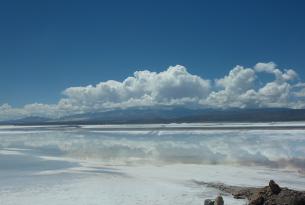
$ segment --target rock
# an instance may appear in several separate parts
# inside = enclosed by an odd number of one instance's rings
[[[272,193],[275,194],[279,194],[281,191],[281,189],[278,184],[277,184],[272,180],[270,180],[269,185],[270,188]]]
[[[264,205],[264,198],[262,196],[258,196],[258,197],[254,199],[251,201],[250,201],[249,205]]]
[[[204,205],[214,205],[214,200],[208,199],[207,198],[204,202]]]
[[[224,201],[222,197],[221,196],[217,196],[215,200],[214,205],[224,205]]]
[[[268,186],[262,187],[250,187],[230,186],[223,184],[215,183],[195,182],[201,185],[204,185],[209,187],[216,188],[223,192],[230,193],[236,198],[243,199],[248,199],[250,205],[305,205],[305,191],[299,191],[290,189],[283,187],[282,188],[273,181],[271,180]],[[216,198],[214,205],[223,204],[223,200],[219,203],[217,201],[221,199]]]

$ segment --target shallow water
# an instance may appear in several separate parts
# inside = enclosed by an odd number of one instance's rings
[[[204,199],[215,197],[220,191],[197,185],[194,180],[200,181],[221,182],[233,185],[252,186],[263,186],[272,178],[282,185],[297,189],[305,189],[305,130],[203,130],[173,129],[160,131],[153,126],[141,125],[150,129],[142,130],[103,130],[98,126],[68,127],[44,126],[28,127],[0,126],[0,204],[127,204],[203,204]],[[243,204],[246,202],[237,200],[224,194],[226,204]]]

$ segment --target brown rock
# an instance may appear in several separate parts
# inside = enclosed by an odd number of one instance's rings
[[[258,197],[254,199],[251,201],[250,201],[249,205],[264,205],[264,201],[265,201],[263,197],[262,196],[258,196]]]
[[[212,183],[198,182],[198,184],[205,185],[209,187],[217,188],[221,191],[232,194],[235,198],[244,199],[248,199],[250,205],[305,205],[305,191],[301,191],[289,189],[284,187],[282,188],[273,181],[271,180],[268,186],[257,188],[259,187],[250,187],[230,186],[223,184],[216,183]]]
[[[224,205],[224,201],[222,197],[221,196],[217,196],[215,200],[214,205]]]

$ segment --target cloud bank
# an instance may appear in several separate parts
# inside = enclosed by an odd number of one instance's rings
[[[90,85],[83,87],[72,87],[68,88],[63,91],[63,96],[57,104],[47,104],[35,103],[26,105],[21,108],[15,108],[7,104],[0,105],[0,120],[14,119],[31,116],[50,117],[55,118],[67,115],[89,112],[100,112],[108,110],[135,107],[176,106],[183,106],[197,108],[265,108],[274,107],[297,108],[305,108],[305,84],[301,82],[296,72],[291,69],[281,69],[273,62],[267,63],[258,63],[254,66],[250,68],[239,66],[234,67],[228,74],[221,78],[215,79],[209,79],[189,73],[185,67],[180,65],[172,66],[163,72],[137,71],[132,76],[128,77],[122,82],[112,80],[101,82],[96,85]],[[272,76],[270,81],[265,80],[267,76]]]

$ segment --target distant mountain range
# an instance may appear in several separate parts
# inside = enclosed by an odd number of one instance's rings
[[[131,123],[129,124],[145,123],[159,123],[206,122],[268,122],[291,121],[305,121],[305,109],[268,108],[260,109],[228,109],[224,110],[214,109],[199,109],[177,108],[136,108],[124,109],[102,112],[78,114],[64,117],[57,119],[52,119],[33,116],[16,120],[1,121],[0,124],[5,125],[11,124],[18,125],[48,125],[57,124],[61,125],[82,124],[124,124]]]

